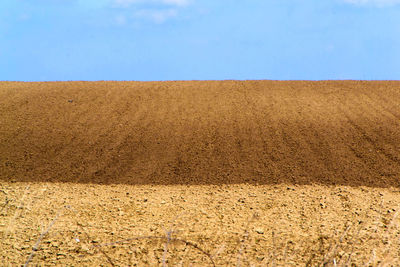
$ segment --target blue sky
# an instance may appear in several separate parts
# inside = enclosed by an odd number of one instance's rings
[[[0,80],[29,81],[104,80],[207,80],[240,79],[309,80],[336,79],[400,80],[400,0],[173,0],[0,0]]]

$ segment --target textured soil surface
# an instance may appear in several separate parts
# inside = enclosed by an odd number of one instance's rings
[[[230,266],[317,266],[325,263],[334,267],[334,263],[361,266],[378,266],[382,263],[390,264],[382,266],[399,266],[400,254],[399,200],[400,193],[399,189],[338,186],[304,185],[189,185],[98,185],[59,183],[12,183],[4,182],[0,194],[1,207],[0,222],[0,262],[17,266],[29,261],[31,265],[90,266],[153,266],[162,265],[163,261],[170,266]]]
[[[192,266],[287,266],[310,265],[400,266],[400,232],[399,223],[400,197],[400,81],[186,81],[182,82],[54,82],[42,83],[0,82],[0,261],[6,265],[54,265],[71,266],[88,265],[143,266],[147,265]]]
[[[0,179],[6,181],[23,181],[70,182],[108,184],[232,184],[236,183],[271,184],[279,183],[366,186],[400,186],[400,82],[332,81],[315,82],[237,81],[201,81],[195,82],[100,82],[0,83],[0,157],[1,162]]]

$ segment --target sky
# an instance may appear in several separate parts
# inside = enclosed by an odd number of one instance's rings
[[[400,80],[400,0],[154,0],[0,0],[0,81],[136,80],[142,81],[183,80],[244,80],[257,79],[280,80],[324,80],[341,79],[364,80]]]

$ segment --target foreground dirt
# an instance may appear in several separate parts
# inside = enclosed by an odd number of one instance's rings
[[[385,187],[400,187],[400,82],[382,81],[323,81],[319,82],[299,81],[190,81],[184,82],[61,82],[39,83],[0,82],[0,180],[9,181],[72,182],[110,184],[233,184],[237,183],[270,184],[286,183],[297,184],[316,184]]]
[[[377,266],[381,263],[398,266],[400,251],[399,205],[400,191],[394,188],[380,188],[311,185],[307,186],[279,185],[210,185],[206,186],[116,185],[94,185],[59,183],[2,183],[0,195],[1,210],[0,219],[0,261],[12,265],[21,265],[28,261],[32,265],[91,266],[109,265],[128,266],[162,265],[164,259],[169,266],[234,266],[278,266],[320,265],[325,262],[334,267],[334,260],[339,264]]]

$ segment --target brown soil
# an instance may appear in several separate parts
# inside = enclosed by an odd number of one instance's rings
[[[230,184],[237,183],[274,184],[278,183],[343,185],[358,186],[400,186],[400,82],[334,81],[311,82],[247,81],[193,81],[187,82],[60,82],[40,83],[0,82],[0,163],[0,180],[92,183],[107,184]]]
[[[0,262],[12,265],[28,263],[35,265],[159,265],[164,261],[170,265],[256,265],[315,265],[329,263],[378,265],[385,262],[396,266],[400,256],[400,230],[397,226],[400,196],[400,82],[390,81],[188,81],[184,82],[56,82],[42,83],[0,82]]]

